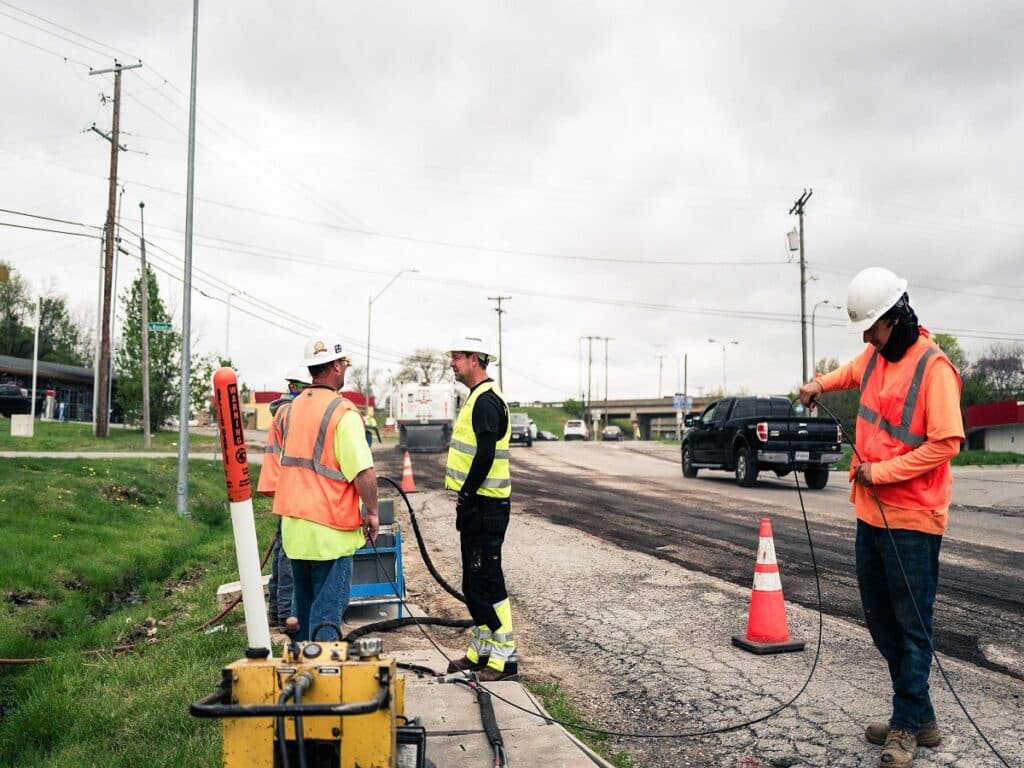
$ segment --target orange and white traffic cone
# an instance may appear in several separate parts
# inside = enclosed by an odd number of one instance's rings
[[[790,639],[783,594],[769,517],[761,519],[758,551],[750,603],[746,636],[732,636],[732,644],[756,654],[768,654],[804,650],[804,641],[794,641]]]
[[[409,451],[404,451],[403,468],[401,482],[401,490],[406,493],[412,493],[417,491],[414,480]]]

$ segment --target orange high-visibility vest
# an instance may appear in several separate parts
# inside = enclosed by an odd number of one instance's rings
[[[273,507],[273,514],[304,519],[338,530],[355,530],[361,527],[360,500],[355,487],[344,475],[335,452],[335,435],[339,423],[346,412],[358,410],[351,402],[338,396],[328,388],[314,385],[298,394],[291,403],[282,425],[283,438],[280,459],[280,467]]]
[[[283,442],[285,421],[291,402],[289,401],[281,404],[274,414],[272,425],[266,440],[262,465],[259,476],[257,491],[268,496],[275,496],[280,470],[280,455]]]
[[[958,392],[961,384],[959,373],[938,346],[923,333],[898,362],[889,364],[876,350],[869,360],[860,383],[860,404],[857,416],[856,446],[865,463],[882,461],[906,454],[926,441],[925,404],[922,389],[928,371],[938,365],[948,365],[956,376]],[[901,482],[873,486],[880,500],[885,504],[906,509],[934,510],[947,507],[951,501],[952,479],[950,464],[946,462],[922,475]],[[850,472],[851,479],[858,462],[854,456]]]

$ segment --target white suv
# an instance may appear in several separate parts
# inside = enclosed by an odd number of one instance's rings
[[[563,437],[565,441],[574,440],[587,440],[590,436],[584,420],[567,420],[564,426],[563,433]]]

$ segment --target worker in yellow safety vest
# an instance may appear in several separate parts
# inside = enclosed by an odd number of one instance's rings
[[[340,635],[341,619],[350,597],[354,553],[368,541],[375,541],[379,528],[376,478],[371,454],[363,435],[363,421],[355,405],[338,395],[350,362],[340,341],[323,334],[306,343],[302,365],[307,366],[313,382],[291,402],[283,426],[279,473],[272,512],[282,517],[282,545],[291,562],[294,582],[293,605],[300,629],[298,640],[325,639]],[[360,500],[365,508],[365,516],[360,511]]]
[[[271,498],[275,495],[280,468],[279,459],[286,419],[290,404],[296,395],[312,383],[307,368],[295,368],[286,379],[287,391],[280,397],[268,404],[273,420],[265,442],[263,461],[259,476],[257,491]],[[283,548],[281,538],[281,519],[279,516],[271,559],[271,577],[268,584],[268,618],[271,626],[283,626],[289,616],[293,615],[292,599],[293,587],[291,564]]]
[[[451,663],[447,672],[476,671],[480,681],[490,682],[511,678],[518,674],[518,657],[513,636],[512,615],[501,563],[501,551],[510,516],[511,483],[509,461],[511,427],[507,402],[486,371],[488,363],[497,361],[497,356],[486,342],[479,337],[463,336],[454,341],[449,350],[454,377],[470,389],[469,397],[457,416],[447,460],[445,488],[458,492],[456,507],[456,527],[460,534],[463,579],[462,586],[468,609],[475,624],[471,631],[471,641],[464,657]]]

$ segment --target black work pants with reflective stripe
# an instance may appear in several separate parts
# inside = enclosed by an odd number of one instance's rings
[[[463,577],[462,588],[471,617],[476,625],[489,627],[494,632],[502,625],[493,607],[508,597],[503,574],[501,559],[502,547],[510,516],[510,500],[475,496],[469,508],[457,516],[457,525],[460,535]]]

